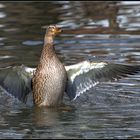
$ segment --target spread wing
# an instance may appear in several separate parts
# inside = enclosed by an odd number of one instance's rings
[[[100,82],[104,82],[108,81],[117,80],[123,77],[137,73],[139,70],[140,72],[140,66],[125,65],[121,64],[116,64],[104,62],[96,62],[84,61],[77,64],[68,66],[65,66],[67,72],[68,78],[66,90],[66,92],[70,98],[71,100],[75,100],[81,94],[93,87]]]
[[[31,91],[31,79],[33,74],[33,70],[35,70],[30,68],[23,66],[25,65],[20,65],[22,66],[19,66],[3,68],[0,69],[0,84],[8,93],[17,98],[23,102],[26,102],[27,96]]]

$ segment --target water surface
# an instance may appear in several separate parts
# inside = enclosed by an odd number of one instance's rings
[[[52,24],[57,24],[63,28],[63,33],[55,39],[55,49],[62,62],[67,65],[76,63],[86,59],[107,61],[115,63],[140,64],[140,58],[140,2],[129,2],[125,1],[115,2],[102,2],[58,1],[56,2],[0,2],[0,67],[3,67],[11,65],[22,64],[32,67],[36,67],[38,63],[42,48],[45,30],[40,27]],[[112,83],[103,83],[98,85],[82,95],[75,102],[71,102],[65,95],[64,100],[65,104],[70,105],[72,109],[51,109],[30,107],[18,102],[17,100],[13,99],[13,102],[9,101],[8,94],[5,99],[1,98],[0,109],[0,137],[3,138],[118,138],[140,138],[140,75],[138,74]],[[1,96],[4,94],[1,90]]]

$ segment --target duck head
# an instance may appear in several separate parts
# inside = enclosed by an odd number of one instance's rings
[[[46,32],[50,35],[55,36],[60,33],[62,32],[61,28],[60,28],[55,25],[50,25],[47,29],[47,31]]]

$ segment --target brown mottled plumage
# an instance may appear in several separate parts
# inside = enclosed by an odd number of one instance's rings
[[[63,95],[65,89],[66,81],[67,78],[66,71],[63,65],[58,58],[55,52],[55,50],[53,46],[53,39],[56,34],[57,36],[57,33],[62,32],[60,31],[62,30],[55,26],[49,26],[49,27],[46,33],[44,41],[44,45],[40,59],[40,60],[35,73],[32,80],[32,85],[33,99],[35,104],[39,106],[56,106],[60,105],[62,101]]]

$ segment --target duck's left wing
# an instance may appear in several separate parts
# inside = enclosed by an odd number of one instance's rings
[[[23,102],[26,102],[27,96],[31,91],[31,81],[33,74],[34,69],[32,68],[26,67],[23,65],[19,66],[13,66],[15,67],[10,66],[5,68],[0,68],[0,84],[8,93],[17,98]]]
[[[91,62],[87,60],[77,64],[68,66],[65,66],[67,72],[68,78],[66,89],[66,93],[67,93],[71,100],[75,100],[81,94],[93,87],[100,82],[104,82],[109,81],[116,80],[126,76],[134,74],[140,71],[140,66],[127,65],[121,64],[116,64],[105,62]]]

